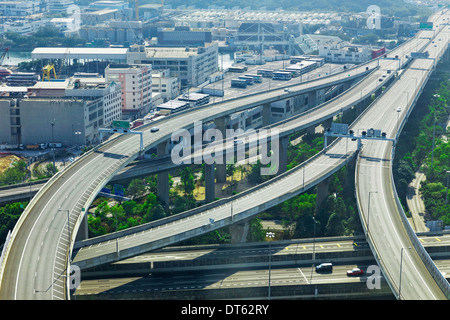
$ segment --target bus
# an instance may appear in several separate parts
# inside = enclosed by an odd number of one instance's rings
[[[254,83],[254,79],[252,77],[246,76],[240,76],[237,78],[243,80],[247,81],[248,86],[249,85],[253,85]]]
[[[291,73],[291,77],[294,78],[300,76],[300,72],[301,68],[288,67],[288,68],[282,70],[278,70],[278,71],[283,72],[287,72]]]
[[[230,72],[243,73],[247,71],[249,69],[245,66],[237,66],[233,67],[229,67],[228,70]]]
[[[259,83],[263,82],[262,81],[262,76],[257,74],[247,74],[244,76],[249,77],[250,77],[254,79],[254,82]]]
[[[291,72],[289,72],[275,71],[277,72],[273,72],[273,80],[291,80],[292,76]]]
[[[242,88],[247,88],[247,82],[246,80],[238,79],[232,79],[231,82],[231,87]]]
[[[261,77],[272,78],[273,75],[273,71],[272,70],[264,69],[258,69],[257,72],[257,74],[263,76]]]

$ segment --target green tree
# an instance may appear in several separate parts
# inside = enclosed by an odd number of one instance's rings
[[[185,196],[192,195],[195,188],[194,177],[193,173],[192,168],[188,167],[186,167],[180,170],[180,179],[182,191],[183,191]]]
[[[133,179],[128,186],[127,191],[127,195],[131,198],[133,199],[141,197],[147,192],[145,183],[143,179]]]

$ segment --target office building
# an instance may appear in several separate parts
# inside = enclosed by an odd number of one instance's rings
[[[35,86],[27,88],[27,94],[16,98],[4,97],[0,99],[0,144],[37,144],[53,142],[58,142],[65,146],[90,144],[99,142],[99,127],[109,127],[112,121],[121,119],[121,89],[119,84],[106,82],[104,78],[71,78],[64,81],[46,81],[38,82]]]
[[[142,63],[151,64],[154,70],[165,69],[169,69],[170,75],[179,79],[182,87],[190,86],[197,86],[209,80],[209,76],[217,71],[218,65],[218,44],[214,42],[201,47],[192,48],[188,47],[155,47],[131,46],[128,52],[128,63]]]
[[[123,117],[133,120],[143,116],[149,112],[152,106],[152,65],[139,65],[117,64],[110,64],[105,70],[105,77],[108,82],[120,82],[121,86],[122,113]]]
[[[152,93],[161,93],[163,101],[167,101],[175,98],[179,95],[180,91],[178,78],[170,76],[169,70],[154,70],[152,73]]]

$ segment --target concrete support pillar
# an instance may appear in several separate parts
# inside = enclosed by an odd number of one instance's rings
[[[342,84],[342,92],[344,92],[350,88],[351,87],[351,83],[348,81]]]
[[[76,240],[74,241],[80,241],[85,240],[89,238],[88,227],[88,222],[87,213],[85,213],[77,234],[76,236]]]
[[[317,185],[316,207],[317,210],[320,206],[321,206],[328,196],[329,193],[328,188],[329,190],[329,178],[328,178],[324,180]]]
[[[248,222],[244,222],[242,223],[237,223],[230,225],[231,241],[232,244],[243,243],[245,243],[247,238],[249,228],[249,224]]]
[[[306,129],[306,133],[309,134],[315,134],[316,126],[317,125],[313,125],[311,126]]]
[[[262,106],[262,125],[263,127],[267,126],[271,124],[271,120],[270,118],[271,114],[271,110],[270,103],[267,103]]]
[[[208,165],[210,164],[206,164],[204,165],[205,177],[205,202],[208,203],[214,201],[215,197],[215,166],[214,164]]]
[[[332,125],[333,120],[334,119],[330,118],[326,120],[325,119],[323,126],[324,126],[324,130],[328,129],[326,128],[331,128],[331,123]],[[333,138],[333,137],[326,136],[325,139],[327,139],[326,144],[327,146],[332,142]]]
[[[287,158],[289,141],[289,137],[285,136],[280,138],[279,153],[278,164],[279,162],[278,174],[280,174],[286,172],[287,168]]]
[[[222,183],[226,182],[226,161],[225,156],[224,154],[223,163],[221,164],[216,164],[216,180],[218,183]],[[221,117],[214,120],[215,125],[217,129],[221,132],[224,138],[226,138],[226,128],[228,120],[229,119],[225,117]]]
[[[317,104],[317,90],[315,90],[308,93],[308,109],[310,109],[316,106]]]
[[[161,172],[157,174],[157,195],[163,204],[164,208],[168,210],[169,202],[169,173],[167,172]],[[167,141],[160,143],[157,147],[157,156],[163,156],[167,154],[168,153],[168,149],[169,141]]]
[[[355,107],[356,111],[356,116],[358,116],[362,113],[364,109],[364,105],[362,101],[358,103],[357,103]]]

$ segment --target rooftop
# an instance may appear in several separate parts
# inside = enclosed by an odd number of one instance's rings
[[[87,59],[100,60],[104,59],[125,60],[127,59],[128,48],[103,48],[59,47],[37,47],[32,52],[32,59]]]

